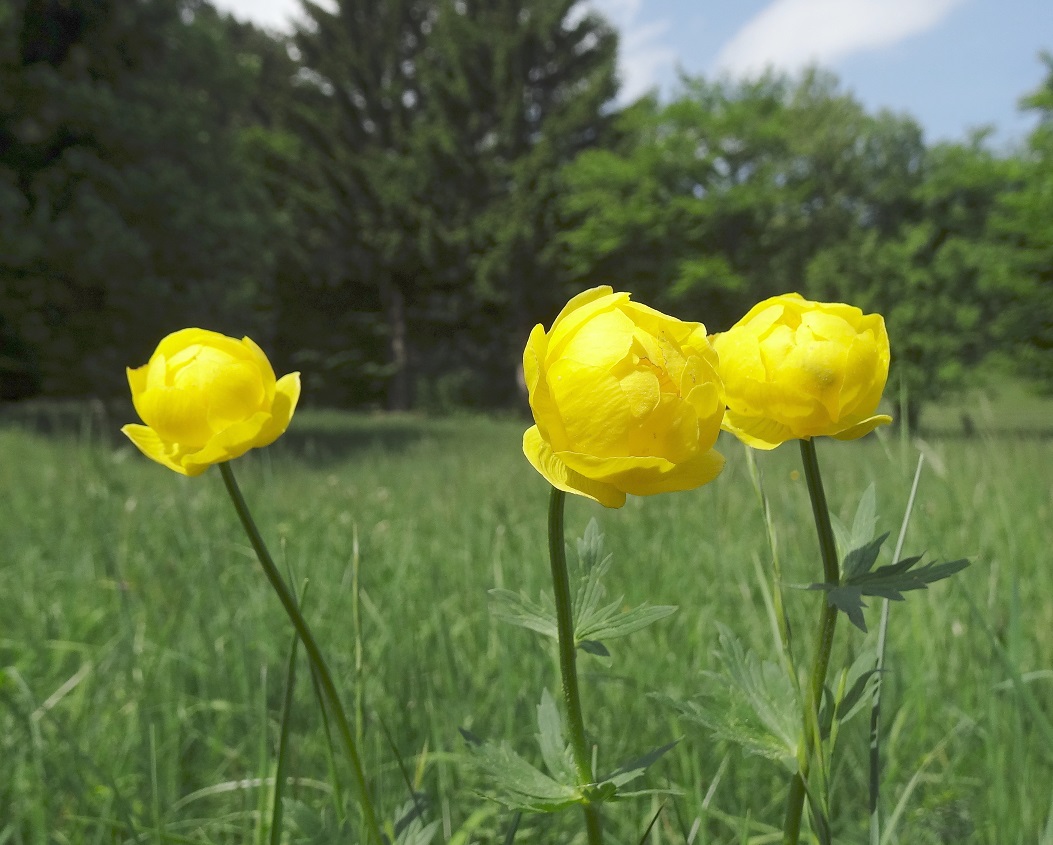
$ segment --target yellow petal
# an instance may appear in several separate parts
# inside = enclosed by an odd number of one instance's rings
[[[619,485],[629,494],[643,496],[694,489],[715,479],[723,469],[724,457],[714,449],[709,449],[683,462],[676,464],[672,469],[653,478],[642,477],[637,480],[628,480],[624,483],[620,481]]]
[[[593,478],[612,485],[625,493],[642,496],[693,489],[714,479],[723,468],[724,458],[714,450],[707,450],[680,462],[675,463],[658,457],[632,457],[600,458],[588,455],[561,453],[557,455],[573,470],[581,472],[585,477]]]
[[[602,456],[625,454],[621,447],[632,422],[628,404],[620,382],[607,371],[566,359],[559,359],[550,367],[547,380],[566,433],[568,448],[574,451]]]
[[[263,388],[266,392],[269,401],[274,394],[275,378],[274,370],[271,366],[271,362],[251,337],[241,337],[241,344],[249,353],[251,360],[259,371],[263,384]]]
[[[536,425],[524,432],[523,451],[531,465],[553,486],[563,491],[590,498],[609,508],[620,508],[625,503],[625,493],[610,485],[589,479],[572,470],[555,456],[551,448],[541,436]]]
[[[207,378],[199,387],[207,409],[208,426],[214,431],[220,431],[264,409],[270,404],[274,389],[272,384],[269,398],[264,383],[264,376],[253,361],[231,361],[227,358],[221,366],[217,366],[207,373]],[[195,362],[194,370],[204,370]]]
[[[524,379],[528,392],[528,396],[532,397],[541,376],[542,365],[547,347],[547,338],[542,324],[536,324],[530,334],[524,352],[523,360],[524,372]]]
[[[766,417],[750,417],[733,411],[729,408],[723,419],[722,427],[750,447],[763,450],[772,450],[782,443],[792,439],[797,439],[793,432],[786,425]]]
[[[239,457],[254,448],[264,445],[261,434],[271,421],[271,414],[261,411],[246,420],[234,424],[214,436],[203,448],[190,452],[183,457],[181,462],[189,470],[227,461]]]
[[[560,358],[608,370],[613,369],[628,357],[633,344],[634,324],[622,311],[613,309],[595,315],[565,339],[559,352]]]
[[[616,309],[621,304],[629,301],[629,294],[624,292],[612,293],[588,299],[583,299],[590,292],[580,295],[584,303],[571,311],[570,307],[579,297],[572,300],[553,324],[549,337],[548,349],[545,356],[549,362],[563,356],[563,347],[574,336],[578,329],[592,320],[599,314]]]
[[[288,427],[297,404],[301,388],[299,371],[285,375],[277,381],[270,419],[261,431],[257,440],[256,447],[269,445],[285,432]]]
[[[189,448],[199,448],[205,445],[214,434],[207,421],[207,406],[201,393],[196,390],[185,390],[174,387],[151,388],[140,395],[136,408],[142,420],[166,442],[177,443]]]
[[[852,440],[857,439],[871,432],[878,426],[892,423],[892,417],[887,415],[875,415],[831,436],[839,440]]]
[[[170,334],[159,343],[153,357],[163,356],[171,360],[195,346],[209,347],[220,351],[234,358],[245,358],[248,353],[241,342],[217,332],[198,328],[186,328]]]
[[[204,468],[195,472],[190,472],[172,456],[177,451],[175,446],[165,443],[150,427],[133,424],[129,424],[122,427],[121,430],[143,454],[149,458],[178,473],[185,475],[198,475]]]
[[[572,313],[595,301],[612,295],[613,290],[610,286],[604,285],[589,289],[578,294],[571,299],[567,303],[554,320],[552,326],[553,330]]]

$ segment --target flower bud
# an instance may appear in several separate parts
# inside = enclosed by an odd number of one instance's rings
[[[145,425],[126,425],[121,429],[145,455],[177,472],[190,476],[200,475],[208,466],[236,458],[253,448],[269,445],[287,429],[300,393],[299,373],[291,373],[277,380],[264,352],[248,337],[239,340],[211,331],[189,327],[164,337],[146,365],[127,371],[134,405]]]
[[[724,383],[728,408],[722,426],[752,447],[769,450],[790,439],[830,436],[845,440],[861,437],[877,426],[891,422],[890,416],[876,414],[888,374],[890,351],[883,318],[846,304],[813,302],[793,293],[770,298],[754,306],[734,327],[711,338],[719,359],[719,372]]]
[[[630,295],[604,286],[588,290],[572,299],[557,317],[548,333],[538,324],[531,333],[524,354],[524,372],[535,423],[524,435],[524,453],[533,466],[556,488],[594,499],[608,507],[621,507],[627,494],[644,495],[695,488],[717,477],[724,459],[712,448],[719,433],[724,405],[715,354],[702,324],[683,322],[630,300]]]

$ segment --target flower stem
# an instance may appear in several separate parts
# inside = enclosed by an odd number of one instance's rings
[[[228,462],[222,462],[219,466],[227,491],[266,576],[281,602],[307,653],[317,678],[333,713],[359,788],[360,802],[370,839],[377,845],[382,845],[385,841],[378,823],[355,740],[330,672],[319,647],[291,591],[280,574],[253,519]]]
[[[553,487],[550,499],[548,518],[548,532],[550,559],[557,618],[559,656],[564,702],[567,716],[571,748],[580,786],[586,786],[594,782],[590,753],[585,734],[576,667],[576,650],[568,571],[565,551],[564,520],[565,493]],[[589,845],[600,845],[602,839],[598,809],[592,803],[584,803],[583,807]]]
[[[783,829],[783,845],[798,845],[802,813],[810,764],[819,736],[817,719],[830,658],[838,610],[824,598],[815,651],[807,692],[804,716],[803,752],[800,756],[798,773],[793,777],[788,794]],[[824,579],[827,584],[837,584],[840,579],[840,571],[834,536],[818,463],[814,439],[801,439],[800,444],[803,464],[818,537],[824,572]]]

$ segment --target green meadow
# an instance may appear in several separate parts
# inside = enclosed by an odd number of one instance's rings
[[[156,466],[112,435],[123,419],[51,432],[8,415],[0,425],[0,843],[266,843],[291,630],[235,517],[216,469],[190,480]],[[550,589],[545,531],[548,487],[521,456],[522,419],[473,417],[382,417],[303,411],[284,438],[235,462],[234,470],[275,557],[304,593],[304,606],[361,736],[367,773],[383,817],[393,819],[416,792],[443,843],[505,843],[512,814],[490,801],[459,730],[508,743],[537,763],[536,711],[543,689],[560,689],[554,643],[491,617],[488,589],[522,590],[534,598]],[[849,521],[866,486],[875,483],[881,530],[898,531],[920,451],[926,457],[904,553],[973,560],[966,571],[893,605],[883,686],[882,808],[887,843],[1053,843],[1053,426],[1049,403],[1029,403],[1013,394],[928,411],[920,439],[894,430],[853,443],[821,442],[819,454],[832,511]],[[773,763],[711,739],[702,727],[681,721],[661,697],[690,698],[710,684],[719,622],[764,657],[775,655],[764,593],[771,553],[742,445],[721,436],[727,467],[717,481],[696,491],[635,500],[616,511],[570,496],[566,533],[573,539],[595,518],[615,559],[606,585],[611,599],[679,606],[675,614],[610,646],[611,659],[579,656],[586,723],[601,772],[681,737],[640,784],[658,792],[602,808],[609,842],[638,843],[655,815],[649,843],[777,843],[787,778]],[[353,801],[352,780],[342,761],[331,759],[302,653],[290,714],[284,842],[337,842],[332,825],[341,801]],[[821,571],[798,449],[788,444],[756,458],[775,516],[784,577],[789,586],[820,581]],[[835,842],[868,842],[866,713],[845,726],[834,776]],[[579,812],[521,819],[515,843],[583,842]],[[785,598],[798,645],[810,642],[819,594],[789,587]],[[881,605],[867,610],[868,636],[840,622],[833,667],[873,644]]]

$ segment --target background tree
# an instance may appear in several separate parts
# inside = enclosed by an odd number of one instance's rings
[[[1007,343],[1021,375],[1046,392],[1053,392],[1053,54],[1045,53],[1041,58],[1046,70],[1046,79],[1037,90],[1022,100],[1022,107],[1037,112],[1039,120],[1019,158],[1020,171],[1015,190],[1005,192],[997,198],[991,224],[991,233],[996,242],[1008,250],[1007,263],[1012,282],[1011,294],[1001,301]]]
[[[808,268],[808,288],[830,297],[844,299],[884,315],[893,344],[892,393],[899,391],[900,415],[916,428],[923,404],[969,385],[976,370],[992,353],[1004,347],[1006,332],[1005,303],[1012,297],[1013,279],[1006,267],[1006,252],[988,234],[989,221],[999,197],[1016,182],[1016,161],[998,157],[985,145],[985,133],[979,132],[966,144],[939,144],[927,150],[922,161],[921,176],[913,191],[914,207],[890,232],[873,227],[817,256]]]
[[[163,333],[188,324],[259,334],[269,296],[274,222],[244,144],[246,86],[252,76],[227,49],[227,22],[205,3],[156,0],[128,3],[112,0],[3,0],[0,9],[0,257],[0,322],[8,364],[0,372],[6,394],[37,387],[51,394],[107,393],[120,387],[125,366],[141,361]]]
[[[564,171],[566,186],[561,205],[568,224],[562,239],[566,266],[580,285],[608,282],[637,292],[660,306],[703,320],[712,329],[726,328],[760,298],[804,287],[808,266],[817,254],[849,239],[864,227],[888,229],[912,203],[910,194],[923,147],[918,127],[911,121],[886,116],[872,118],[827,75],[809,71],[798,80],[772,75],[753,82],[685,80],[682,95],[665,107],[647,99],[619,116],[619,139],[611,148],[586,152]]]
[[[370,333],[386,338],[387,407],[407,407],[415,386],[469,379],[470,395],[500,401],[512,395],[514,366],[526,325],[557,298],[545,260],[554,232],[555,172],[583,146],[596,142],[605,119],[601,111],[614,92],[614,33],[576,0],[507,0],[498,3],[448,0],[343,0],[332,13],[306,1],[311,23],[296,34],[304,78],[315,88],[311,104],[299,113],[302,138],[315,161],[318,190],[325,194],[313,223],[329,235],[331,276],[308,284],[341,293],[348,313],[372,317]]]

